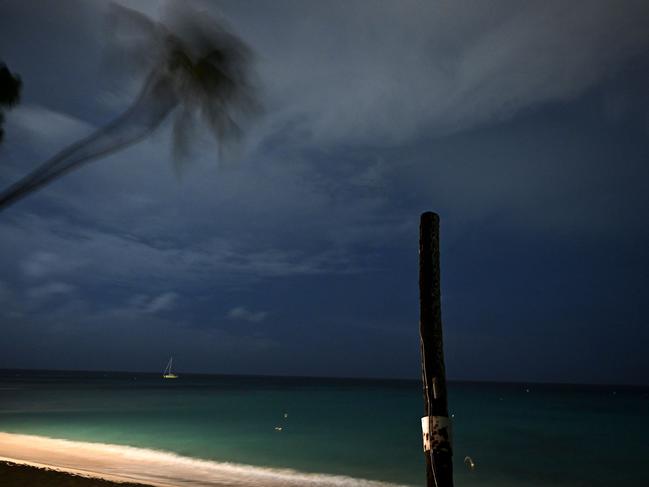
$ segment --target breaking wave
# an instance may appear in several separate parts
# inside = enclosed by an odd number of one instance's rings
[[[292,486],[299,487],[395,487],[397,484],[338,475],[306,473],[290,469],[270,468],[186,457],[170,452],[128,446],[57,439],[38,436],[0,433],[0,459],[24,464],[28,464],[112,480],[135,481],[165,487],[177,486],[266,487]]]

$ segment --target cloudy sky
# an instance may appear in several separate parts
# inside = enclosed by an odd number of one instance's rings
[[[194,9],[222,17],[252,47],[263,110],[235,155],[219,159],[218,144],[200,132],[191,152],[191,162],[180,174],[174,169],[169,122],[139,144],[83,167],[0,213],[0,367],[158,371],[172,353],[180,371],[223,373],[417,378],[419,374],[417,264],[418,215],[427,209],[440,213],[442,224],[442,305],[448,373],[451,379],[612,383],[647,383],[649,328],[649,4],[645,0],[533,1],[289,1],[195,2]],[[117,117],[135,97],[145,74],[132,63],[115,61],[115,34],[108,26],[109,2],[67,0],[54,3],[0,0],[0,58],[23,79],[22,103],[7,114],[5,140],[0,149],[0,185],[5,187],[61,149]],[[161,4],[142,0],[127,3],[155,19],[161,18]]]

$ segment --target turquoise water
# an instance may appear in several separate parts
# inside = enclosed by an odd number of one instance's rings
[[[165,380],[155,374],[34,372],[0,371],[0,431],[85,441],[121,444],[169,451],[192,457],[270,467],[283,467],[308,472],[328,473],[412,485],[424,485],[424,469],[420,428],[422,397],[418,381],[392,381],[183,375],[179,380]],[[454,420],[456,486],[649,486],[649,388],[473,383],[450,383],[449,404]],[[462,461],[467,454],[477,463],[476,471],[468,473]]]

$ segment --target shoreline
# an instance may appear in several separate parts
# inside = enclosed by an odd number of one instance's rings
[[[38,469],[42,472],[56,471],[63,474],[107,481],[116,485],[135,484],[162,487],[204,486],[209,487],[349,487],[395,487],[396,484],[337,475],[308,473],[287,469],[279,469],[213,461],[181,456],[170,452],[112,444],[85,442],[0,432],[0,461]]]

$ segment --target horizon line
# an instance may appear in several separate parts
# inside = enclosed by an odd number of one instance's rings
[[[228,377],[271,378],[298,379],[343,380],[386,381],[421,382],[421,379],[397,377],[379,377],[345,376],[307,375],[298,375],[234,373],[203,372],[179,371],[179,375]],[[455,379],[451,378],[446,381],[452,383],[497,384],[556,386],[579,386],[647,388],[649,384],[627,383],[600,383],[586,382],[582,383],[576,382],[557,382],[533,380],[523,381],[487,379]],[[98,369],[57,369],[0,367],[0,373],[7,371],[36,372],[62,372],[85,373],[106,373],[155,375],[162,372],[155,371],[112,370]]]

